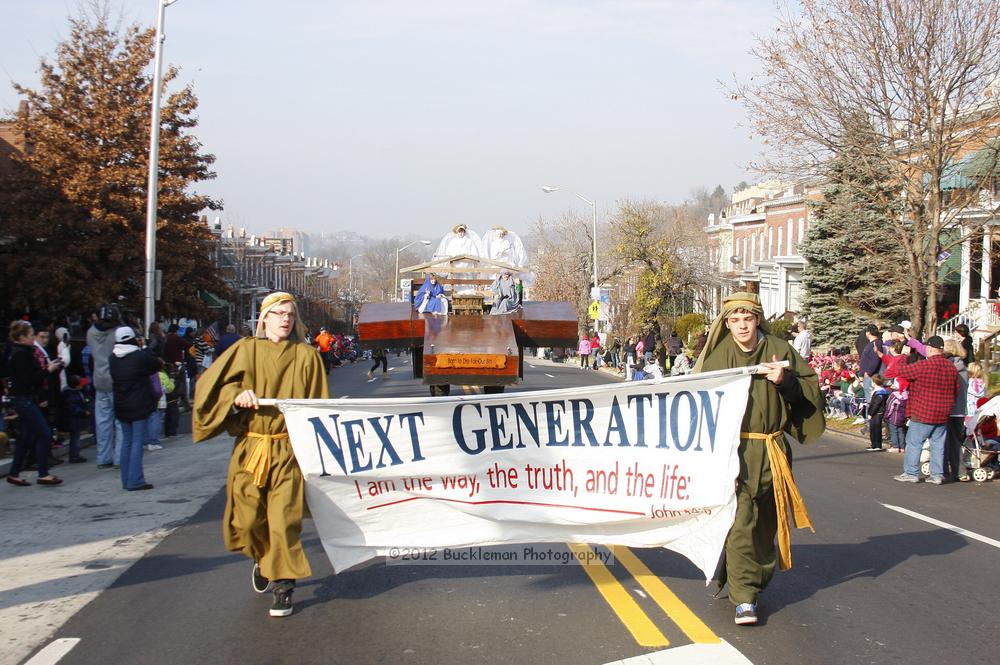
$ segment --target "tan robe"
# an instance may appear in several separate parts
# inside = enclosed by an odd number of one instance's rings
[[[252,388],[259,398],[328,398],[328,385],[320,356],[312,346],[292,341],[276,343],[269,340],[249,338],[236,342],[197,379],[193,416],[193,440],[201,441],[225,432],[236,438],[227,476],[227,499],[223,528],[224,541],[229,551],[240,551],[260,563],[261,573],[271,580],[304,578],[312,574],[300,541],[304,502],[304,483],[288,438],[283,415],[277,407],[262,407],[258,410],[234,410],[234,400],[241,391]],[[252,456],[263,459],[257,480],[253,471],[244,467]]]

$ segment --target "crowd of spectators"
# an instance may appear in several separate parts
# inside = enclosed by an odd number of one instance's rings
[[[63,482],[49,470],[64,461],[54,452],[68,444],[68,463],[77,464],[89,461],[80,452],[82,436],[93,431],[97,468],[120,470],[124,490],[151,489],[142,472],[142,453],[162,449],[162,441],[177,436],[181,410],[188,409],[198,375],[240,337],[232,325],[220,336],[216,324],[204,329],[182,328],[172,323],[165,334],[158,322],[151,325],[147,336],[126,321],[116,306],[107,306],[71,326],[68,320],[44,325],[18,319],[8,326],[6,343],[0,344],[0,394],[4,398],[0,412],[0,440],[13,442],[13,462],[6,482],[21,487],[32,484],[21,476],[23,471],[36,471],[38,485],[57,485]],[[78,333],[74,343],[70,337],[70,327]]]

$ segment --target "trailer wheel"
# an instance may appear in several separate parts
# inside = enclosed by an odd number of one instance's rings
[[[436,385],[429,385],[431,396],[446,396],[450,394],[450,384],[440,384]]]
[[[497,394],[505,392],[505,386],[483,386],[483,394]]]
[[[978,468],[973,471],[972,475],[974,480],[981,483],[989,479],[991,475],[987,469],[983,468]]]

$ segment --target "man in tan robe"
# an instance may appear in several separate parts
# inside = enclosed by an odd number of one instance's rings
[[[296,580],[312,574],[300,541],[304,503],[304,481],[292,450],[283,415],[276,406],[260,406],[257,398],[327,398],[328,386],[322,361],[316,349],[304,343],[305,337],[294,298],[288,293],[272,293],[262,303],[255,337],[238,340],[202,374],[197,385],[193,413],[194,441],[209,439],[225,431],[236,438],[227,476],[227,499],[223,528],[224,542],[230,551],[241,551],[253,560],[252,586],[260,594],[271,588],[275,597],[270,616],[289,616],[292,612],[291,596]]]
[[[719,579],[720,587],[728,581],[730,599],[736,607],[735,622],[740,625],[757,624],[757,597],[771,581],[775,565],[775,537],[777,533],[781,569],[791,568],[788,510],[792,512],[796,526],[813,528],[791,472],[791,452],[785,436],[786,432],[801,443],[807,443],[819,437],[826,429],[817,376],[803,358],[785,341],[769,333],[757,293],[733,293],[723,301],[721,314],[713,323],[704,348],[695,367],[695,372],[761,365],[764,371],[753,376],[741,429],[739,449],[740,471],[737,481],[737,507],[734,523],[727,538]],[[788,361],[789,367],[782,367],[779,361]]]

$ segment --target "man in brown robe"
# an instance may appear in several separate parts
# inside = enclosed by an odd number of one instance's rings
[[[792,512],[796,526],[813,528],[791,473],[791,452],[785,436],[786,432],[801,443],[807,443],[819,437],[825,429],[824,413],[816,374],[800,355],[785,341],[769,333],[757,293],[733,293],[723,301],[721,314],[713,323],[703,351],[696,364],[695,372],[761,365],[762,371],[753,376],[741,429],[739,449],[740,471],[737,481],[737,507],[734,523],[727,538],[719,580],[720,587],[728,581],[730,599],[736,607],[735,622],[740,625],[757,624],[757,597],[771,581],[775,565],[775,537],[777,533],[781,569],[791,568],[788,510]],[[779,361],[788,361],[788,367],[783,367]]]
[[[272,589],[274,599],[269,615],[279,617],[292,614],[291,598],[296,579],[312,574],[300,541],[304,503],[304,481],[292,450],[282,412],[275,406],[259,406],[258,398],[328,398],[328,387],[323,364],[317,350],[304,342],[305,337],[293,295],[277,292],[263,300],[255,337],[238,340],[199,377],[193,409],[193,432],[195,442],[211,438],[225,431],[236,438],[227,476],[227,498],[223,528],[224,543],[230,551],[241,551],[253,560],[252,587],[260,594]]]

